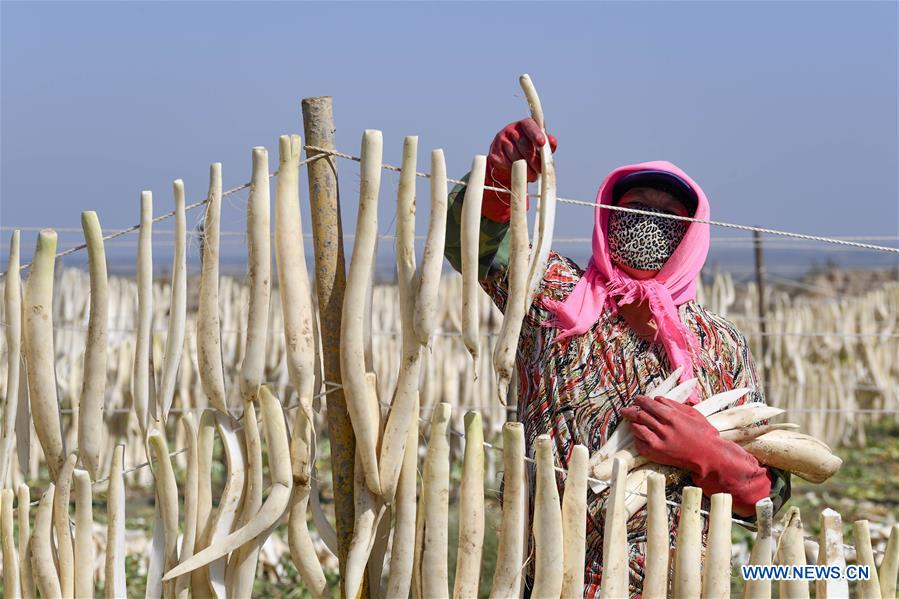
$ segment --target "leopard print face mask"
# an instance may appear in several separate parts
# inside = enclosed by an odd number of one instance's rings
[[[684,221],[674,220],[657,216],[617,211],[613,211],[609,218],[607,236],[611,259],[617,264],[640,270],[659,271],[674,252],[685,235],[688,223]],[[640,206],[632,206],[643,210],[664,214],[662,210]]]

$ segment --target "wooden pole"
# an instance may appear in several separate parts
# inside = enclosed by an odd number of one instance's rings
[[[341,315],[346,282],[346,275],[336,162],[336,157],[328,156],[307,163],[308,182],[315,262],[315,283],[319,309],[324,375],[326,381],[341,384],[340,352]],[[355,450],[355,439],[342,390],[338,389],[327,394],[327,412],[328,434],[330,444],[341,582],[344,580],[344,568],[353,531],[354,515],[353,483]],[[330,150],[335,149],[332,97],[304,98],[301,103],[306,144]],[[321,153],[306,149],[307,159]]]
[[[769,390],[769,373],[764,363],[767,352],[767,332],[766,309],[764,279],[763,274],[764,266],[761,233],[757,230],[753,232],[754,245],[755,268],[758,302],[758,310],[761,354],[756,361],[757,368],[761,369],[763,378],[764,390],[767,394]]]

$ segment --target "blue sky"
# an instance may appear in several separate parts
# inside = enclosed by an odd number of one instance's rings
[[[527,114],[516,76],[528,71],[540,90],[549,128],[561,142],[556,156],[560,196],[592,200],[600,180],[617,165],[664,158],[684,168],[708,193],[714,219],[827,235],[899,235],[897,128],[897,3],[877,2],[329,3],[20,3],[0,2],[2,49],[0,220],[3,226],[78,227],[80,210],[96,209],[106,230],[136,223],[140,190],[153,189],[157,214],[172,209],[171,180],[183,178],[191,202],[205,197],[209,163],[222,161],[226,188],[249,179],[251,147],[264,144],[276,169],[278,134],[302,132],[299,101],[306,96],[334,95],[338,147],[357,155],[363,128],[384,131],[385,161],[398,164],[404,135],[419,134],[419,170],[426,170],[430,148],[445,148],[450,176],[463,175],[475,153],[484,153],[496,130]],[[593,222],[585,208],[561,207],[557,222],[557,237],[588,237]],[[358,176],[355,163],[340,162],[345,228],[353,229]],[[381,229],[390,229],[397,177],[385,172],[381,198]],[[243,229],[243,194],[225,205],[224,227]],[[426,228],[427,184],[419,182],[419,231]],[[35,233],[25,233],[22,253],[30,255]],[[63,234],[62,247],[78,242],[80,234]],[[134,249],[123,243],[118,250],[131,257]],[[733,232],[713,229],[713,235],[734,236]],[[10,232],[3,230],[3,255]]]

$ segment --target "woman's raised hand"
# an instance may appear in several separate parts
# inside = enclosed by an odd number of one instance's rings
[[[541,164],[539,152],[548,137],[551,150],[556,151],[557,139],[552,134],[544,135],[542,130],[532,118],[526,118],[509,124],[497,133],[492,142],[488,153],[485,182],[487,186],[505,189],[510,189],[512,164],[518,160],[525,159],[527,166],[527,178],[529,182],[535,181],[541,170]],[[507,222],[510,217],[510,193],[486,189],[483,196],[482,215],[497,222]]]

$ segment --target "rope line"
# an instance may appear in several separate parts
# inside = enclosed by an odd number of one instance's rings
[[[828,237],[796,233],[774,229],[689,217],[616,206],[599,205],[594,202],[558,197],[557,202],[578,205],[594,209],[603,209],[655,216],[660,216],[674,220],[707,224],[744,231],[764,233],[772,235],[825,243],[829,243],[851,247],[899,254],[899,247],[892,247],[869,244]],[[315,146],[307,145],[306,148],[354,161],[360,162],[362,158],[348,154]],[[382,169],[401,173],[401,168],[393,165],[382,164]],[[484,189],[508,193],[508,189],[484,185]],[[430,179],[430,174],[416,171],[416,176]],[[464,181],[448,178],[446,181],[457,184],[465,184]],[[539,193],[534,195],[539,198]]]
[[[594,209],[603,209],[655,216],[688,222],[700,223],[738,230],[763,233],[777,236],[838,245],[883,252],[899,254],[899,247],[893,247],[870,244],[830,237],[803,234],[774,229],[744,225],[648,211],[618,206],[599,205],[594,202],[558,197],[557,202],[573,205],[577,205]],[[298,165],[303,165],[325,156],[330,155],[358,162],[362,158],[349,154],[306,144],[307,156],[309,149],[320,153],[300,161]],[[141,224],[136,224],[103,237],[103,241],[111,240],[140,229]],[[87,243],[74,246],[56,254],[57,259],[77,252],[87,248]],[[222,192],[222,198],[250,187],[249,182]],[[176,211],[172,211],[154,218],[151,222],[156,223],[175,216]],[[209,197],[199,202],[185,206],[185,212],[207,204]],[[390,164],[382,164],[382,170],[401,172],[401,168]],[[508,189],[484,185],[485,190],[508,192]],[[415,171],[417,177],[430,178],[430,173]],[[449,183],[464,184],[462,180],[446,178]],[[30,263],[20,265],[20,271],[28,268]],[[276,176],[278,171],[269,174],[269,178]],[[0,279],[5,276],[6,272],[0,272]]]

